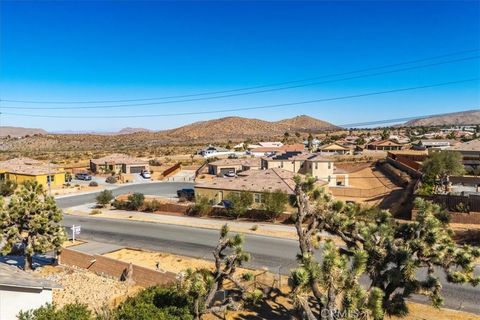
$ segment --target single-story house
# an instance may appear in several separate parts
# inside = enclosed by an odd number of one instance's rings
[[[228,172],[232,171],[235,173],[247,170],[256,169],[260,169],[261,165],[261,158],[248,158],[226,159],[222,159],[212,162],[208,164],[208,174],[214,175],[221,176]]]
[[[477,139],[459,144],[444,150],[447,151],[455,151],[461,153],[463,158],[464,165],[468,168],[476,168],[480,167],[480,139]]]
[[[332,143],[324,145],[323,145],[319,147],[318,151],[321,153],[328,154],[334,154],[345,155],[352,154],[352,148],[342,145],[338,143]]]
[[[52,289],[60,289],[61,286],[51,281],[45,280],[22,270],[17,267],[11,266],[0,262],[0,319],[11,320],[16,319],[20,311],[26,311],[38,308],[48,303],[52,304]]]
[[[250,170],[242,172],[238,176],[230,178],[215,177],[214,179],[195,184],[195,193],[196,197],[206,197],[214,204],[219,204],[222,200],[227,199],[230,193],[238,193],[244,191],[252,193],[254,201],[252,208],[261,208],[263,201],[263,195],[268,192],[272,192],[279,190],[290,196],[295,196],[295,184],[294,177],[299,174],[278,168],[263,170]],[[325,188],[327,183],[320,180],[317,182],[317,186]],[[296,212],[295,208],[288,204],[286,212]]]
[[[326,157],[319,153],[286,152],[285,153],[262,158],[262,169],[280,168],[295,173],[312,176],[320,180],[326,181],[329,186],[348,186],[349,183],[348,178],[348,174],[342,173],[335,170],[334,160],[330,157]]]
[[[47,186],[50,182],[50,186],[55,187],[62,186],[65,182],[65,172],[63,168],[58,165],[28,158],[23,157],[21,158],[16,158],[0,162],[0,180],[10,180],[16,182],[17,184],[21,184],[27,181],[35,181],[44,186]]]
[[[224,148],[210,145],[196,152],[204,157],[206,157],[213,156],[217,154],[226,154],[231,151],[225,148]]]
[[[265,156],[279,154],[287,152],[301,152],[305,151],[305,145],[303,144],[294,144],[290,145],[284,145],[277,147],[263,147],[255,148],[250,151],[250,155],[251,154],[255,156]]]
[[[144,170],[149,171],[149,161],[129,156],[125,154],[112,154],[110,155],[96,159],[90,159],[90,170],[95,173],[108,173],[108,172],[129,174],[136,173],[140,173]]]
[[[445,139],[422,139],[412,143],[412,148],[418,150],[432,149],[439,150],[446,149],[459,143],[455,140]]]
[[[248,144],[246,147],[248,150],[254,149],[262,147],[270,148],[273,147],[279,147],[283,146],[283,143],[279,141],[269,141],[265,142],[260,142],[253,144]],[[243,142],[234,146],[234,149],[245,149],[245,147],[245,143]]]
[[[395,141],[387,139],[388,140],[382,140],[370,142],[366,145],[366,149],[371,150],[389,151],[392,150],[401,150],[404,148],[404,144],[399,143]]]

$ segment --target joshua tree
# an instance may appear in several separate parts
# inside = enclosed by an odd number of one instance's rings
[[[376,319],[382,319],[384,314],[399,315],[407,315],[408,309],[405,300],[413,294],[428,296],[434,306],[440,306],[442,302],[440,281],[437,273],[442,270],[447,276],[447,280],[454,283],[468,283],[475,285],[480,284],[480,277],[475,277],[473,272],[475,259],[480,256],[480,250],[468,246],[458,247],[452,239],[452,232],[448,227],[448,216],[437,205],[421,200],[416,200],[415,204],[418,212],[416,220],[408,224],[396,222],[387,210],[364,210],[356,205],[347,205],[342,202],[333,200],[329,195],[313,192],[313,180],[309,179],[303,181],[297,180],[296,194],[298,209],[296,224],[300,250],[299,262],[301,266],[292,273],[294,298],[297,304],[308,318],[316,317],[328,318],[335,314],[355,311],[365,313]],[[321,263],[316,261],[313,254],[320,245],[318,236],[319,232],[326,232],[340,238],[344,245],[336,250],[331,242],[323,246],[324,259]],[[361,284],[358,279],[363,272],[371,280]],[[422,276],[416,272],[420,269],[426,270],[426,275]],[[311,294],[314,299],[308,301]],[[321,310],[327,310],[326,314]]]
[[[194,270],[188,269],[183,276],[178,288],[192,298],[195,319],[200,319],[203,314],[214,312],[223,312],[227,310],[238,310],[241,306],[240,301],[247,299],[250,294],[242,281],[251,280],[253,276],[249,272],[240,277],[236,274],[237,268],[250,259],[250,255],[243,250],[243,244],[244,240],[242,235],[238,234],[232,237],[228,236],[229,230],[226,224],[221,229],[219,240],[213,252],[215,260],[215,267],[213,271],[206,269]],[[224,298],[220,303],[214,303],[214,298],[218,291],[223,290],[226,282],[230,282],[233,286],[232,293]]]
[[[25,270],[32,269],[33,255],[37,253],[44,253],[50,250],[59,250],[66,239],[66,236],[63,228],[59,223],[62,219],[62,212],[57,206],[54,198],[46,195],[41,185],[34,183],[26,183],[19,192],[15,193],[8,204],[4,204],[0,197],[0,230],[5,243],[2,249],[2,254],[9,254],[16,245],[21,243],[25,260]]]

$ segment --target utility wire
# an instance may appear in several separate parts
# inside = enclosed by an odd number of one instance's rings
[[[324,75],[308,78],[262,85],[226,90],[180,95],[168,96],[149,98],[130,99],[110,100],[100,100],[78,101],[64,101],[32,100],[0,99],[0,102],[24,103],[41,104],[82,104],[105,103],[130,102],[144,101],[163,100],[194,97],[200,96],[221,94],[252,90],[286,85],[303,82],[316,80],[333,77],[342,76],[359,73],[399,66],[427,61],[476,52],[480,51],[478,48],[473,50],[466,50],[430,57],[396,63],[361,69],[345,72]]]
[[[370,96],[423,89],[450,85],[468,82],[478,81],[480,78],[475,78],[465,79],[454,81],[444,82],[420,86],[409,87],[396,89],[359,94],[328,98],[309,100],[305,101],[284,103],[252,107],[242,107],[227,109],[221,109],[205,111],[198,111],[178,113],[153,114],[141,115],[94,115],[90,116],[72,115],[52,115],[30,114],[24,114],[0,112],[0,115],[8,115],[43,118],[90,119],[106,118],[110,119],[115,118],[140,118],[161,117],[180,116],[206,114],[212,114],[226,112],[232,112],[249,110],[266,109],[276,108],[324,102],[349,99]]]
[[[0,108],[5,109],[30,110],[62,110],[85,109],[101,109],[124,108],[128,108],[134,106],[144,106],[168,104],[197,101],[204,100],[208,100],[231,97],[255,94],[290,89],[309,86],[321,84],[330,83],[363,78],[399,72],[424,68],[474,59],[478,59],[480,55],[475,56],[433,63],[425,65],[416,66],[392,70],[379,72],[368,74],[323,81],[278,88],[267,89],[243,93],[238,93],[218,96],[186,99],[157,102],[151,102],[131,104],[110,105],[102,106],[61,107],[33,107],[11,106],[0,106]]]

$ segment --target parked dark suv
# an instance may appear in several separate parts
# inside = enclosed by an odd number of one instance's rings
[[[194,193],[194,189],[186,188],[182,189],[177,190],[177,196],[180,198],[184,198],[190,201],[194,199],[195,195]]]

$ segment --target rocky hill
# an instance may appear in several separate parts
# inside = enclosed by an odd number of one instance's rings
[[[432,126],[455,125],[471,125],[480,124],[480,110],[471,110],[469,111],[459,112],[419,119],[409,121],[404,124],[404,126]]]
[[[198,122],[175,129],[161,132],[157,135],[164,137],[168,140],[175,140],[188,138],[197,141],[207,140],[216,141],[237,140],[247,138],[268,138],[281,136],[285,131],[294,132],[317,132],[327,130],[334,130],[339,128],[330,123],[303,115],[288,119],[272,122],[256,119],[237,117],[228,117],[212,120]]]
[[[174,129],[159,131],[153,131],[135,128],[127,128],[117,133],[78,133],[72,134],[48,133],[19,139],[3,138],[0,142],[0,151],[27,151],[32,152],[65,150],[74,151],[87,151],[96,150],[108,152],[122,152],[128,150],[150,147],[158,147],[169,144],[186,145],[214,143],[225,143],[230,140],[234,142],[240,142],[249,138],[255,141],[264,140],[276,140],[281,139],[286,131],[293,133],[297,132],[304,133],[339,129],[330,123],[305,116],[299,116],[291,119],[271,122],[262,120],[238,117],[226,117],[212,120],[197,122]]]
[[[37,128],[28,128],[18,127],[4,126],[0,126],[0,137],[4,137],[8,136],[15,137],[23,137],[27,135],[42,134],[47,134],[47,131]]]

